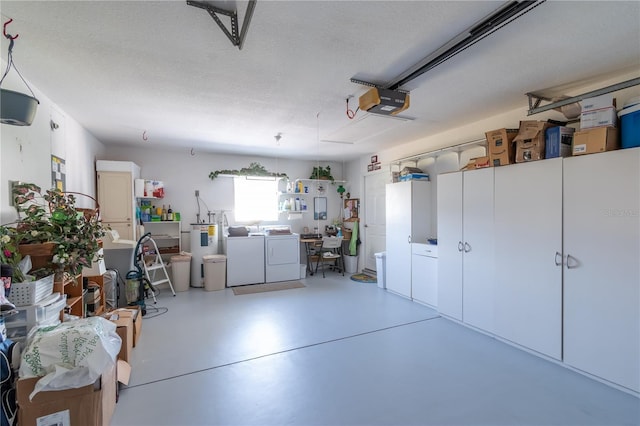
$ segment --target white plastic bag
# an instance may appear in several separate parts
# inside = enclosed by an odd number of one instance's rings
[[[121,340],[116,331],[116,324],[102,317],[91,317],[63,323],[50,327],[34,328],[28,336],[27,345],[23,352],[19,372],[19,378],[36,377],[42,376],[35,386],[30,398],[40,391],[59,390],[82,387],[94,383],[101,374],[114,365],[121,346]]]

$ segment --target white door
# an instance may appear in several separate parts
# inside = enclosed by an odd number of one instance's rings
[[[461,321],[462,317],[462,249],[463,245],[462,236],[462,172],[438,175],[437,203],[438,273],[438,312]]]
[[[365,176],[364,181],[364,227],[360,228],[360,232],[364,232],[364,249],[360,257],[364,257],[364,268],[374,271],[377,271],[375,253],[384,252],[386,245],[385,241],[386,231],[385,200],[385,186],[390,180],[389,172],[382,172]]]
[[[412,199],[411,201],[412,189],[411,182],[399,182],[386,185],[386,269],[386,289],[406,297],[411,297],[411,234],[412,230],[411,217]]]
[[[565,258],[564,281],[564,361],[565,363],[640,393],[640,189],[640,148],[615,151],[569,158],[564,159],[564,249]]]
[[[463,266],[463,321],[486,331],[492,332],[494,328],[494,306],[493,302],[494,294],[494,233],[493,228],[494,198],[494,167],[466,172],[463,172]]]
[[[562,353],[562,158],[558,158],[495,168],[495,334],[560,361]]]
[[[437,256],[437,246],[417,243],[412,243],[412,262],[411,266],[412,276],[411,280],[412,286],[412,299],[429,305],[434,308],[437,307]]]

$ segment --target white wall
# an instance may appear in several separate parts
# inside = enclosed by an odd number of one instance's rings
[[[95,196],[95,180],[94,163],[96,156],[101,155],[105,152],[105,147],[49,98],[30,83],[31,88],[40,102],[38,106],[35,118],[31,126],[14,126],[0,123],[0,223],[5,224],[13,221],[18,217],[10,202],[9,181],[21,181],[35,183],[45,190],[52,187],[51,168],[50,164],[52,152],[65,159],[66,163],[66,190]],[[3,88],[29,94],[27,88],[14,71],[10,71],[3,83]],[[78,206],[90,206],[92,201],[84,197],[78,197]],[[52,118],[61,126],[53,132],[49,124]],[[7,65],[2,62],[2,70]],[[56,145],[53,152],[52,145]]]
[[[226,169],[238,170],[255,162],[259,163],[271,172],[286,173],[290,180],[309,178],[317,162],[259,157],[202,153],[191,154],[187,149],[175,150],[159,149],[152,146],[145,148],[110,147],[109,151],[98,159],[102,160],[131,161],[141,166],[141,178],[164,181],[165,197],[159,204],[170,205],[174,212],[180,212],[183,226],[183,249],[188,250],[189,244],[189,224],[195,223],[198,206],[194,190],[199,190],[201,201],[200,220],[207,220],[207,208],[216,214],[216,222],[220,223],[222,210],[227,215],[229,224],[234,224],[233,210],[234,206],[233,178],[221,177],[211,180],[208,175],[213,171]],[[333,219],[338,219],[341,212],[341,201],[336,190],[338,185],[325,184],[326,192],[323,196],[327,198],[327,220],[313,221],[313,208],[314,188],[310,188],[310,195],[306,197],[309,213],[291,216],[301,220],[288,220],[287,214],[283,213],[277,222],[264,222],[259,225],[283,224],[291,226],[293,232],[302,232],[305,226],[312,230],[315,226],[322,230],[327,225],[331,225]],[[325,167],[329,164],[334,179],[343,180],[342,163],[323,162],[318,165]],[[354,185],[348,181],[345,186],[348,192]]]

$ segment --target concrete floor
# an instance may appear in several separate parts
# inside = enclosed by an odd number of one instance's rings
[[[174,297],[164,290],[156,306],[168,309],[158,316],[151,305],[144,319],[140,341],[132,356],[132,374],[129,386],[122,389],[111,425],[504,425],[640,425],[640,399],[440,317],[434,310],[376,288],[375,284],[362,284],[328,271],[327,277],[304,278],[305,288],[237,296],[229,289],[212,293],[193,288]]]

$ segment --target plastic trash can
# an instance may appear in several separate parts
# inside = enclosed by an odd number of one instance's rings
[[[375,253],[376,261],[377,277],[377,284],[379,288],[386,289],[386,252],[381,252],[379,253]]]
[[[356,273],[358,268],[358,256],[344,255],[345,267],[345,271],[348,273]]]
[[[191,256],[190,254],[183,253],[183,254],[171,256],[170,260],[172,267],[172,284],[175,291],[178,292],[189,290],[190,278]]]
[[[307,266],[306,264],[300,264],[300,278],[302,279],[306,278]]]
[[[226,282],[226,255],[211,254],[213,255],[203,255],[204,277],[204,287],[205,291],[225,290]]]

